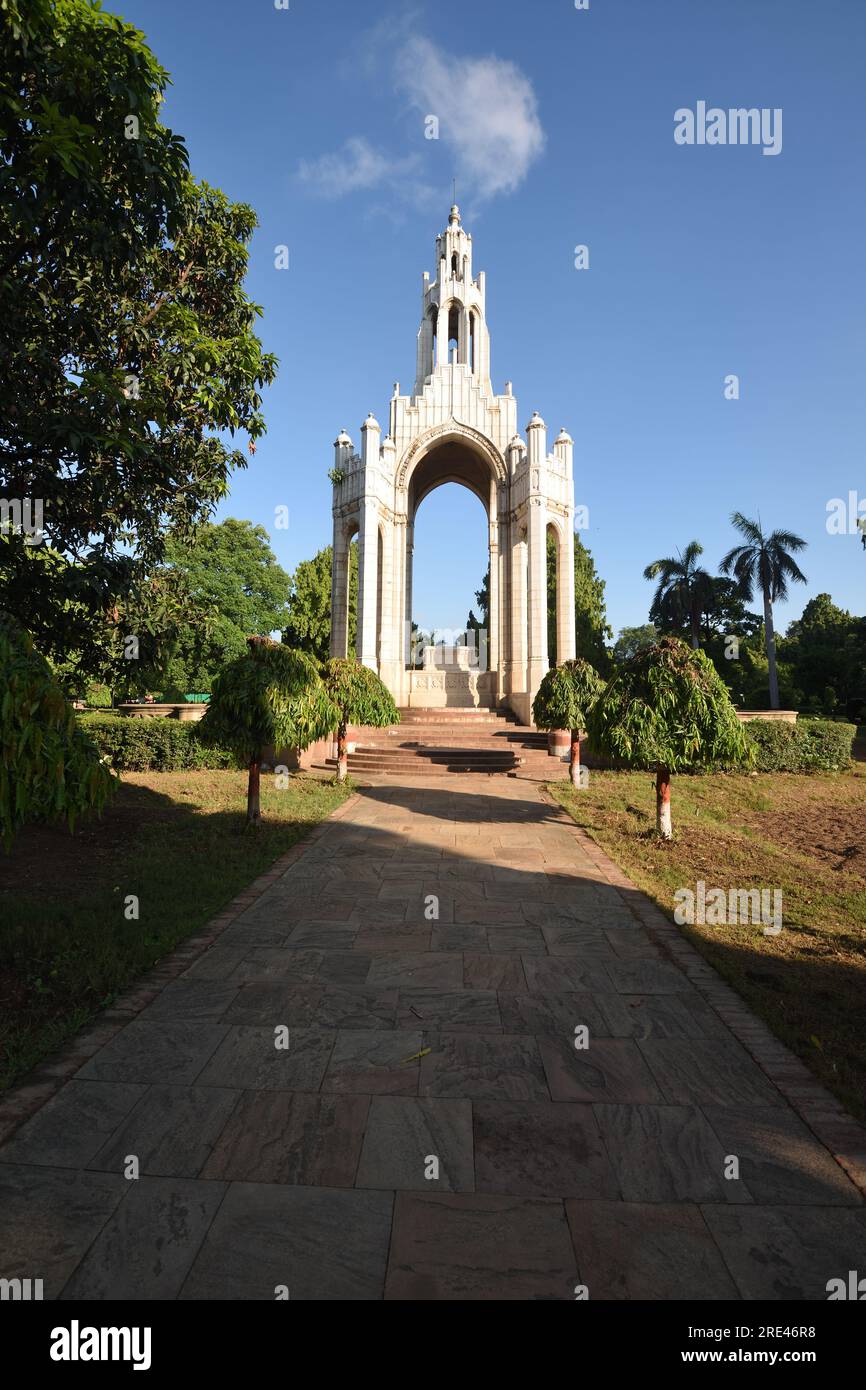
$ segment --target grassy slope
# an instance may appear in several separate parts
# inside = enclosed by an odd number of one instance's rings
[[[675,890],[703,880],[708,888],[782,888],[784,928],[778,937],[764,937],[760,926],[682,926],[683,932],[787,1045],[793,1049],[854,1114],[866,1119],[866,768],[859,766],[852,775],[804,777],[790,775],[675,777],[671,786],[675,842],[664,846],[654,837],[654,795],[650,773],[592,773],[589,789],[575,794],[567,784],[553,784],[549,790],[623,869],[672,917]]]
[[[244,832],[246,775],[240,771],[125,774],[115,802],[101,820],[84,823],[72,836],[63,827],[32,827],[19,838],[8,856],[0,852],[0,1087],[9,1085],[110,1001],[116,993],[198,929],[345,798],[342,789],[311,779],[295,777],[287,790],[275,790],[270,779],[262,779],[262,805],[265,822],[258,832]],[[126,919],[123,906],[129,894],[139,897],[139,921]]]

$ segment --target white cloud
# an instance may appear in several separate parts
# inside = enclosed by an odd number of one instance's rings
[[[423,118],[430,113],[439,119],[440,137],[451,146],[456,156],[458,181],[469,184],[471,193],[481,198],[516,191],[546,143],[532,84],[514,63],[497,57],[463,58],[449,54],[424,37],[413,36],[403,43],[396,56],[395,73],[397,86]]]
[[[438,117],[440,141],[450,149],[461,196],[478,201],[517,190],[546,144],[532,84],[514,63],[496,57],[466,58],[452,55],[418,33],[408,34],[398,26],[391,36],[394,87],[418,113],[418,141],[423,142],[424,118],[430,114]],[[338,150],[300,163],[298,177],[319,195],[334,198],[356,191],[379,188],[421,206],[436,200],[434,190],[421,176],[423,165],[421,152],[398,157],[376,148],[363,135],[354,135]]]
[[[354,191],[374,188],[389,184],[410,174],[417,164],[417,155],[397,160],[375,149],[363,136],[353,136],[347,140],[340,150],[322,155],[318,159],[301,161],[298,172],[301,179],[324,197],[339,197]]]

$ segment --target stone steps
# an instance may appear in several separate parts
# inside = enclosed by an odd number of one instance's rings
[[[450,709],[435,711],[401,710],[402,724],[379,731],[365,731],[362,739],[357,740],[348,756],[349,770],[356,775],[447,775],[457,773],[483,773],[489,775],[519,775],[529,773],[540,778],[559,776],[561,765],[547,755],[547,735],[520,724],[511,712]],[[325,766],[336,767],[336,759],[328,757]]]

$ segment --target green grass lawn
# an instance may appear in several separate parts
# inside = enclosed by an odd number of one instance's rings
[[[783,930],[779,936],[765,936],[760,926],[681,926],[681,931],[783,1041],[795,1051],[854,1114],[866,1117],[866,769],[858,765],[852,774],[803,776],[789,775],[674,777],[672,785],[673,844],[663,845],[654,835],[654,790],[650,773],[591,772],[587,790],[574,792],[568,783],[551,784],[551,793],[639,886],[672,918],[675,891],[703,880],[708,888],[780,888],[783,895]]]
[[[342,801],[347,793],[335,785],[301,775],[292,778],[288,790],[275,790],[271,778],[262,778],[263,825],[257,832],[244,831],[246,773],[230,771],[125,774],[114,801],[100,820],[90,819],[70,834],[63,826],[33,826],[22,834],[7,855],[0,849],[0,1088],[5,1088],[114,999],[118,992],[196,931]],[[123,905],[131,894],[139,899],[139,921],[126,919]]]

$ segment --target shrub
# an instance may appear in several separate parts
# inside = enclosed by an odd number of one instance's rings
[[[549,730],[567,729],[571,733],[570,778],[573,786],[580,786],[580,734],[585,729],[589,711],[605,687],[605,683],[590,663],[581,657],[563,663],[547,672],[533,701],[532,718],[538,728]]]
[[[9,614],[0,613],[0,839],[8,850],[16,833],[27,823],[65,818],[71,828],[80,814],[92,810],[101,811],[113,790],[114,782],[93,741],[77,723],[73,711],[46,660],[34,650],[32,638]]]
[[[755,749],[755,769],[764,772],[802,773],[845,770],[851,766],[851,746],[856,733],[856,726],[831,720],[811,719],[799,719],[796,724],[761,720],[750,721],[746,726],[748,736]]]
[[[247,823],[252,826],[260,825],[260,770],[266,748],[305,747],[333,730],[339,713],[328,697],[315,663],[309,656],[263,636],[248,636],[246,652],[226,664],[213,684],[211,699],[197,732],[204,745],[232,748],[248,767]]]
[[[159,717],[143,718],[130,717],[120,714],[97,713],[80,715],[80,722],[115,771],[176,771],[233,768],[238,765],[235,756],[225,748],[204,746],[196,736],[196,723]]]
[[[671,839],[670,773],[700,768],[723,760],[735,765],[750,761],[751,748],[729,698],[728,691],[708,657],[701,650],[692,650],[677,638],[663,637],[654,645],[639,649],[618,671],[588,711],[588,731],[593,745],[602,755],[620,760],[632,767],[656,766],[657,833],[664,839]]]

